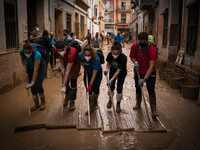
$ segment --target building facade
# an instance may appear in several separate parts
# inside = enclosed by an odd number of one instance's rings
[[[29,39],[29,34],[33,29],[33,25],[38,24],[40,29],[38,33],[40,36],[45,28],[50,32],[54,32],[55,38],[59,39],[63,39],[63,30],[67,29],[71,32],[75,32],[77,26],[78,30],[77,35],[81,37],[86,36],[87,16],[87,9],[90,7],[87,5],[85,0],[77,0],[79,1],[71,0],[15,0],[0,0],[0,24],[1,28],[0,35],[1,35],[0,42],[1,42],[0,49],[0,62],[1,66],[0,71],[0,94],[1,94],[13,88],[21,83],[27,79],[27,76],[22,65],[20,56],[19,51],[23,46],[23,41]]]
[[[181,65],[187,65],[187,61],[189,56],[191,59],[191,69],[200,71],[200,61],[198,61],[200,58],[200,44],[196,41],[199,41],[200,37],[200,12],[199,10],[200,6],[200,2],[197,0],[176,0],[178,1],[170,0],[141,0],[137,2],[137,6],[133,11],[132,9],[131,31],[133,34],[134,41],[137,41],[137,36],[139,32],[144,31],[149,34],[154,35],[156,44],[159,49],[159,53],[162,55],[158,57],[158,60],[167,62],[167,67],[173,67],[177,57],[179,50],[184,51],[184,57]],[[141,16],[143,25],[140,20],[139,14],[143,14]]]

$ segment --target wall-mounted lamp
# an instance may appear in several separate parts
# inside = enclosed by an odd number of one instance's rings
[[[131,0],[130,7],[131,5],[131,9],[135,9],[137,5],[137,1],[135,1]]]

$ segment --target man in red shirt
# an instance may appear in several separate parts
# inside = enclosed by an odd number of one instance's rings
[[[66,95],[63,105],[63,106],[67,106],[69,99],[70,101],[70,110],[73,111],[75,110],[75,106],[74,106],[77,93],[77,79],[79,75],[80,69],[80,65],[78,61],[77,62],[78,51],[73,47],[71,47],[69,52],[67,52],[67,46],[66,46],[64,41],[62,40],[60,40],[56,42],[56,44],[55,53],[57,54],[61,64],[61,70],[63,78],[62,80],[63,80],[62,86],[61,93],[65,93]],[[70,89],[69,82],[69,78],[71,81],[71,87]]]
[[[148,34],[144,32],[140,32],[138,36],[139,46],[137,54],[136,51],[137,42],[132,45],[129,57],[131,58],[131,60],[134,64],[134,68],[135,72],[134,77],[135,81],[136,93],[136,106],[132,108],[135,109],[136,109],[140,108],[142,97],[141,88],[140,90],[140,85],[143,85],[144,82],[146,82],[148,92],[149,96],[151,109],[152,113],[152,117],[154,117],[158,116],[156,112],[156,96],[155,91],[156,71],[156,67],[157,53],[155,48],[152,44],[150,47],[147,55],[146,51],[148,43]],[[139,71],[140,77],[141,78],[139,81],[139,79],[136,72]]]

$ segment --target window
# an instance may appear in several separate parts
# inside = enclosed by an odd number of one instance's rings
[[[18,25],[17,8],[17,4],[16,0],[4,0],[4,14],[5,24],[6,40],[6,48],[9,49],[14,49],[19,48],[19,40],[18,29]]]
[[[81,33],[84,33],[84,16],[81,16]]]
[[[67,17],[66,20],[66,26],[67,30],[71,33],[71,14],[67,14],[66,17]]]
[[[121,23],[126,23],[126,14],[121,14]]]
[[[94,14],[97,18],[97,7],[99,6],[95,5],[94,12]]]
[[[126,1],[122,1],[121,4],[121,10],[126,10]]]
[[[196,4],[194,5],[190,7],[189,6],[188,17],[188,24],[187,39],[187,43],[186,54],[194,56],[195,52],[197,48],[197,42],[198,34],[198,30],[199,14],[199,4]]]
[[[166,47],[167,45],[167,38],[168,24],[168,13],[167,11],[164,15],[164,22],[163,35],[163,46]]]

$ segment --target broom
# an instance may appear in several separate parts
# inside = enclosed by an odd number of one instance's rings
[[[101,132],[106,133],[111,133],[115,132],[128,131],[134,131],[134,128],[131,128],[123,129],[119,127],[118,119],[116,113],[114,105],[113,98],[111,93],[111,89],[109,85],[108,88],[111,100],[114,114],[116,122],[117,129],[111,130],[105,130]],[[108,76],[106,74],[107,82],[109,82]]]
[[[73,125],[63,124],[63,103],[61,103],[61,117],[60,124],[50,125],[46,125],[46,129],[65,129],[72,128],[76,128],[76,125]],[[62,93],[62,100],[64,103],[64,93]]]
[[[29,124],[25,125],[22,125],[16,126],[14,132],[19,132],[31,130],[45,128],[45,123],[36,124],[32,124],[31,117],[30,103],[29,88],[28,91],[28,112],[29,116],[28,114],[29,118]]]
[[[86,128],[77,128],[77,130],[100,130],[103,128],[97,127],[92,127],[90,123],[90,110],[89,97],[89,92],[87,91],[86,93],[88,105],[88,127]],[[88,88],[88,74],[86,74],[86,85]]]

